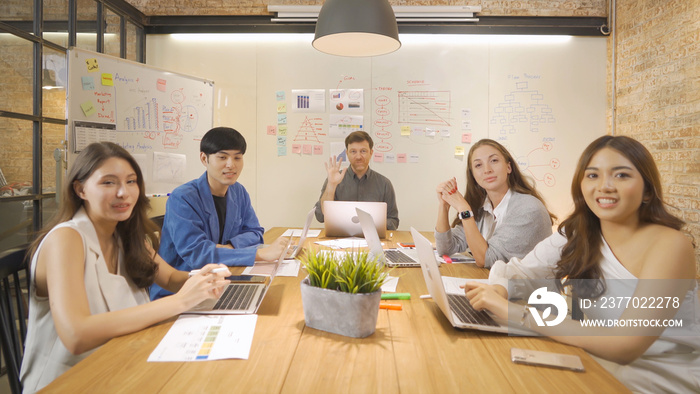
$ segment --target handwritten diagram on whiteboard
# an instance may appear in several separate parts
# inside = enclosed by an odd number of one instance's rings
[[[213,83],[203,79],[182,75],[102,54],[75,48],[69,50],[69,82],[67,98],[69,126],[104,123],[114,129],[109,139],[119,144],[132,154],[145,155],[143,172],[148,194],[167,193],[184,182],[198,177],[204,169],[196,165],[199,161],[199,140],[213,125]],[[82,134],[69,133],[69,137],[90,134],[81,129]],[[74,158],[75,150],[69,156],[69,162]]]

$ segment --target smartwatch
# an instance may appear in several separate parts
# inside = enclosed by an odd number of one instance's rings
[[[471,211],[467,210],[466,211],[460,212],[459,211],[459,215],[460,219],[464,220],[473,217],[473,213]]]

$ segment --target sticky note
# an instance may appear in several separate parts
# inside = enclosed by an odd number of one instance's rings
[[[307,155],[311,155],[313,151],[313,149],[312,145],[308,144],[304,144],[302,148],[303,152],[303,154]]]
[[[384,154],[385,153],[375,152],[373,157],[374,162],[379,163],[383,163],[384,161]]]
[[[277,145],[286,145],[287,139],[287,137],[285,136],[277,136]]]
[[[444,138],[450,137],[450,130],[448,129],[440,129],[439,131],[439,135]]]
[[[465,152],[464,147],[462,146],[455,146],[455,153],[454,151],[455,156],[464,156]]]
[[[418,163],[420,155],[418,154],[410,153],[408,159],[409,163]]]
[[[82,86],[83,90],[94,90],[95,88],[94,82],[94,78],[91,76],[82,76],[81,78]]]
[[[436,131],[434,129],[430,128],[426,128],[425,130],[426,136],[431,137],[435,137],[436,133]]]
[[[88,101],[81,104],[81,108],[86,117],[90,117],[92,115],[96,112],[96,110],[92,102]]]
[[[398,163],[406,163],[407,161],[407,154],[405,153],[398,153],[397,155],[397,159]]]
[[[411,132],[411,127],[409,126],[401,126],[401,135],[404,136],[410,136]]]
[[[276,99],[277,101],[281,101],[285,100],[285,91],[277,91],[276,94]]]
[[[102,73],[101,76],[102,85],[105,86],[113,86],[113,75],[109,73]]]
[[[295,154],[301,154],[301,144],[292,144],[292,153]]]
[[[86,65],[88,72],[98,72],[99,70],[98,60],[95,58],[89,58],[91,59],[86,59]]]
[[[159,79],[161,78],[157,79],[156,84],[157,90],[162,92],[166,92],[167,88],[167,81],[164,79]]]
[[[323,153],[323,145],[314,145],[313,150],[313,154],[316,155],[322,155]]]
[[[470,133],[465,133],[463,134],[462,135],[462,143],[471,143],[472,139],[472,134]]]
[[[465,130],[470,130],[471,128],[471,121],[469,120],[462,120],[461,125],[462,123],[462,129]]]
[[[286,104],[285,102],[281,102],[277,104],[277,112],[279,113],[283,113],[287,112]]]
[[[462,117],[465,118],[470,116],[471,114],[471,109],[469,108],[463,108],[461,111]]]
[[[287,149],[286,145],[284,146],[278,146],[277,149],[277,155],[280,156],[286,156],[287,154]]]
[[[287,135],[287,125],[279,125],[277,129],[277,134],[280,135]]]
[[[268,125],[267,128],[267,135],[276,135],[277,133],[276,134],[277,129],[276,126],[270,125]]]
[[[284,114],[278,114],[278,124],[287,124],[287,117],[286,113]]]
[[[385,153],[384,158],[384,163],[396,163],[396,155],[393,153]]]

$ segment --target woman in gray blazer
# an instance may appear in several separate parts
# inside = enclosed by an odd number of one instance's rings
[[[478,266],[490,268],[497,260],[507,261],[513,257],[522,258],[542,240],[552,234],[552,226],[556,217],[547,210],[543,199],[533,186],[526,181],[510,153],[499,143],[490,139],[482,139],[472,146],[468,155],[468,163],[466,172],[467,182],[466,193],[462,196],[458,191],[457,180],[453,178],[439,184],[436,189],[439,206],[435,235],[438,254],[445,255],[470,251]],[[448,216],[450,208],[457,210],[457,216],[450,227]]]

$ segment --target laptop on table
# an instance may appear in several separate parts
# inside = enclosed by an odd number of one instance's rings
[[[368,213],[372,216],[374,225],[380,238],[385,238],[386,234],[386,224],[387,204],[383,202],[343,201],[324,201],[323,209],[325,220],[325,235],[328,237],[349,237],[362,236],[363,231],[355,208],[359,208]]]
[[[185,313],[192,314],[252,314],[256,313],[279,268],[290,248],[292,241],[291,239],[275,262],[271,275],[263,283],[245,282],[232,282],[227,285],[223,293],[217,300],[209,299],[204,301]]]
[[[291,247],[292,250],[290,254],[286,259],[292,259],[296,257],[300,252],[306,240],[309,229],[314,217],[315,213],[315,206],[308,213],[306,219],[305,224],[301,233],[299,240],[297,244]]]
[[[384,250],[381,243],[379,235],[374,225],[374,221],[372,215],[359,208],[356,208],[357,215],[360,221],[361,227],[372,257],[376,257],[387,266],[392,267],[419,267],[416,250],[412,249],[388,249]]]
[[[473,308],[465,294],[448,294],[445,289],[442,277],[438,268],[438,263],[432,248],[431,242],[412,227],[411,232],[413,237],[424,278],[429,292],[433,300],[454,327],[462,329],[472,329],[521,335],[534,335],[529,331],[508,326],[507,321],[498,318],[487,311],[478,311]]]

